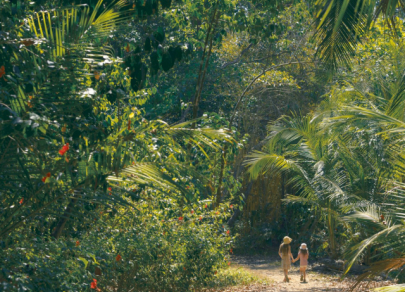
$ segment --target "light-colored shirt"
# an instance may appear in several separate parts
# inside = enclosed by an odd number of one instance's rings
[[[305,254],[301,253],[301,251],[299,251],[298,255],[300,259],[300,266],[306,266],[308,265],[308,261],[309,253],[307,250],[307,254],[303,255]]]

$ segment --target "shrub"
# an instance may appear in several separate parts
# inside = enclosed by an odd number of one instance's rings
[[[222,224],[226,212],[211,211],[203,204],[194,211],[181,212],[177,206],[172,204],[169,210],[172,215],[170,217],[153,203],[144,201],[138,204],[136,209],[121,209],[113,218],[107,209],[100,213],[100,218],[91,230],[74,239],[60,239],[56,241],[45,237],[30,242],[26,240],[0,252],[1,283],[4,291],[94,291],[91,286],[99,288],[103,291],[168,291],[187,291],[194,288],[206,286],[211,283],[218,269],[226,265],[232,239]]]

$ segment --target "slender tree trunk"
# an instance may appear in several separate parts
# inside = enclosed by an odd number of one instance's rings
[[[329,235],[329,245],[331,253],[332,258],[334,259],[337,257],[336,248],[334,231],[335,223],[335,219],[333,215],[333,213],[331,209],[330,203],[329,202],[328,211],[328,222],[327,220]]]
[[[219,13],[217,8],[217,4],[215,4],[215,8],[212,15],[209,27],[207,33],[205,41],[204,50],[202,58],[200,64],[199,73],[194,101],[193,108],[193,119],[197,118],[200,99],[201,99],[201,94],[210,58],[212,51],[213,40],[213,36],[215,31],[215,27],[219,19]],[[206,58],[205,58],[207,46],[208,46],[208,50]],[[193,128],[196,126],[193,124]]]

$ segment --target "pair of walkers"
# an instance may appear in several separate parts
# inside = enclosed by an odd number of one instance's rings
[[[284,282],[289,282],[288,274],[288,270],[290,269],[291,264],[290,257],[293,263],[300,259],[300,267],[301,281],[306,282],[306,270],[308,263],[309,252],[305,243],[302,243],[299,249],[298,255],[295,260],[291,252],[291,248],[290,244],[292,240],[290,237],[286,236],[283,238],[283,242],[280,246],[279,250],[279,254],[282,259],[282,263],[281,264],[284,271],[285,279],[284,277]]]

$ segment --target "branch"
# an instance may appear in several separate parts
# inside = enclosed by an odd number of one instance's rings
[[[220,69],[224,69],[229,66],[234,64],[238,63],[244,54],[251,48],[253,44],[251,43],[250,45],[243,50],[242,51],[238,57],[234,60],[224,64],[224,65],[220,67]]]

